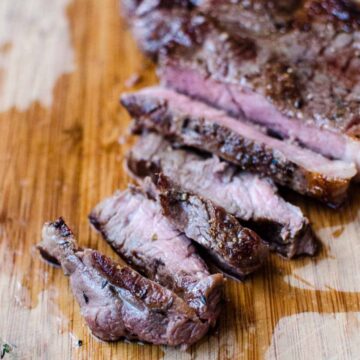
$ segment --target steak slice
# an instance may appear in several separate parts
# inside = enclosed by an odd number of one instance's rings
[[[189,19],[190,11],[185,23],[182,16],[176,16],[177,21],[192,28],[185,30],[187,34],[196,33],[191,45],[183,46],[178,43],[160,56],[159,74],[163,84],[189,95],[223,109],[236,116],[244,116],[248,119],[264,126],[270,131],[284,138],[295,140],[305,146],[330,158],[339,159],[355,163],[359,172],[360,168],[360,71],[360,27],[356,26],[346,31],[338,24],[338,19],[322,21],[315,17],[306,18],[307,32],[300,26],[282,27],[272,33],[257,28],[260,22],[256,10],[248,9],[247,13],[253,14],[253,19],[248,24],[240,19],[246,15],[242,10],[242,5],[228,5],[222,12],[221,7],[213,6],[211,12],[217,20],[225,18],[226,27],[221,27],[206,19],[199,25],[194,26]],[[277,28],[279,24],[266,19],[269,13],[265,11],[263,18],[265,25]],[[221,14],[226,14],[237,20],[239,29],[234,28],[227,20],[228,16]],[[162,22],[169,22],[173,15],[166,18],[162,9]],[[322,3],[341,2],[334,0],[326,0]],[[152,14],[152,23],[156,22],[155,14]],[[240,8],[234,15],[233,7]],[[153,38],[159,35],[154,31]],[[360,15],[354,15],[359,21]],[[204,33],[200,41],[200,32]],[[256,4],[262,1],[252,1]],[[168,38],[167,44],[171,44]]]
[[[156,344],[187,347],[202,338],[208,330],[208,324],[200,321],[195,312],[180,298],[176,294],[145,278],[128,267],[120,265],[96,251],[88,249],[84,250],[78,248],[72,232],[61,218],[54,222],[45,224],[42,233],[42,241],[39,246],[40,251],[44,258],[60,265],[66,275],[70,277],[70,282],[73,293],[80,306],[82,315],[85,319],[92,333],[97,337],[106,341],[115,341],[123,338],[131,340],[138,340]]]
[[[213,153],[239,166],[244,170],[251,170],[272,178],[281,185],[287,186],[300,193],[314,197],[334,207],[341,205],[345,199],[350,182],[356,173],[354,166],[342,161],[332,161],[308,150],[268,136],[261,131],[243,121],[228,116],[223,112],[179,94],[171,90],[158,87],[143,89],[136,93],[123,95],[121,101],[135,120],[135,131],[140,132],[144,129],[154,130],[171,139],[181,144],[190,146]]]
[[[90,221],[98,231],[100,231],[105,239],[123,259],[148,278],[159,283],[173,291],[184,299],[196,312],[203,321],[215,325],[220,311],[220,303],[223,285],[223,276],[219,274],[210,275],[207,266],[197,253],[190,240],[176,230],[163,215],[159,204],[140,189],[131,187],[124,192],[118,192],[98,205],[89,216]]]
[[[251,230],[242,226],[235,217],[226,212],[223,208],[216,205],[211,201],[201,197],[193,193],[185,191],[174,183],[161,173],[153,177],[152,185],[161,205],[164,214],[174,226],[177,229],[185,234],[189,238],[193,240],[204,248],[211,258],[216,266],[229,275],[241,280],[244,280],[246,276],[258,270],[263,264],[268,254],[268,248],[259,236]],[[147,178],[145,183],[151,179]]]
[[[355,163],[360,171],[360,71],[360,11],[349,1],[336,0],[278,1],[251,0],[247,2],[227,0],[202,0],[194,2],[206,16],[191,10],[186,1],[171,4],[161,1],[153,2],[151,7],[147,6],[147,11],[137,11],[130,21],[140,47],[155,58],[159,57],[159,74],[163,84],[225,110],[234,115],[238,115],[265,126],[270,131],[284,138],[297,141],[307,147],[328,157]]]
[[[303,214],[301,209],[283,200],[277,193],[277,189],[270,179],[262,179],[257,175],[238,171],[236,167],[215,157],[209,158],[190,151],[172,148],[170,143],[155,133],[150,133],[140,138],[127,157],[127,167],[133,177],[140,180],[155,173],[162,172],[173,181],[178,183],[184,189],[209,199],[252,227],[268,242],[271,249],[289,258],[304,254],[314,255],[318,247],[308,220]]]

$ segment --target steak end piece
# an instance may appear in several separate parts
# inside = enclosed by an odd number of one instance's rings
[[[140,132],[145,129],[158,132],[172,141],[212,153],[235,164],[244,170],[253,171],[272,178],[281,185],[289,187],[298,192],[315,198],[324,202],[333,207],[338,207],[344,202],[351,179],[357,174],[354,165],[339,161],[332,161],[320,155],[286,142],[268,136],[258,129],[241,120],[230,117],[223,112],[170,90],[159,87],[154,87],[141,90],[136,93],[123,95],[121,101],[135,121],[134,131]]]
[[[84,250],[79,249],[72,233],[62,218],[54,222],[45,224],[42,233],[42,241],[38,247],[41,253],[47,259],[55,259],[61,266],[65,274],[69,276],[72,290],[81,308],[81,312],[93,334],[100,339],[107,341],[114,341],[124,338],[131,340],[138,340],[156,344],[178,346],[186,348],[200,339],[205,335],[209,325],[199,320],[195,312],[178,296],[158,284],[147,279],[128,267],[119,265],[107,257],[96,251],[88,249]]]
[[[170,181],[164,174],[159,174],[154,177],[152,182],[157,190],[160,203],[164,214],[178,230],[184,233],[188,237],[196,242],[203,247],[213,260],[217,267],[229,275],[244,281],[246,276],[261,268],[268,254],[268,248],[259,236],[253,231],[242,226],[235,217],[229,214],[222,208],[216,205],[211,201],[203,198],[197,195],[186,191]]]
[[[127,156],[126,163],[129,174],[139,182],[143,182],[145,177],[162,172],[172,181],[177,183],[186,190],[211,200],[218,205],[258,232],[268,243],[271,249],[286,257],[290,258],[301,255],[315,255],[318,245],[308,220],[299,208],[285,201],[278,193],[276,187],[269,178],[261,178],[257,175],[240,171],[234,166],[216,157],[207,157],[203,154],[196,153],[188,149],[173,148],[169,142],[156,133],[148,133],[141,136]]]
[[[220,305],[222,297],[223,278],[221,274],[210,274],[207,266],[197,252],[194,246],[188,238],[175,229],[162,213],[161,207],[154,199],[152,194],[147,193],[141,189],[133,186],[123,192],[116,192],[113,196],[106,199],[96,206],[89,216],[90,221],[103,237],[124,260],[145,276],[152,280],[157,282],[173,291],[185,300],[196,312],[202,321],[215,325],[220,312]]]

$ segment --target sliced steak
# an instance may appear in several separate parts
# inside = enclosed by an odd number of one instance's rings
[[[107,341],[113,341],[125,338],[131,340],[138,340],[156,344],[187,347],[202,338],[208,330],[208,324],[200,321],[195,312],[180,298],[176,294],[145,278],[128,267],[123,267],[96,251],[88,249],[84,250],[78,248],[72,233],[61,218],[54,222],[45,224],[42,233],[42,241],[39,247],[41,254],[47,259],[61,266],[65,274],[70,277],[70,282],[73,293],[81,308],[81,312],[93,334],[100,339]]]
[[[279,136],[297,141],[307,147],[328,157],[355,163],[360,171],[360,71],[360,13],[354,1],[333,0],[279,1],[252,0],[248,1],[216,0],[202,0],[194,2],[206,16],[190,10],[186,3],[152,2],[153,6],[144,12],[137,12],[131,21],[135,35],[142,49],[155,57],[159,55],[159,74],[163,83],[188,95],[198,98],[227,111],[234,115],[246,116],[250,120],[261,124]]]
[[[173,149],[168,141],[154,133],[150,133],[140,138],[127,157],[127,167],[131,174],[139,180],[158,172],[162,172],[173,181],[177,183],[186,190],[198,194],[203,197],[210,199],[230,213],[253,227],[269,243],[270,248],[289,258],[303,254],[314,255],[319,245],[313,235],[309,222],[300,209],[282,199],[277,193],[276,187],[270,179],[263,179],[256,175],[245,172],[239,172],[236,167],[215,157],[206,157],[188,150]]]
[[[216,205],[211,201],[193,193],[185,191],[176,184],[172,182],[164,175],[160,173],[154,176],[151,183],[162,207],[163,213],[176,228],[205,249],[217,267],[229,275],[242,280],[248,275],[259,269],[263,264],[268,254],[268,248],[259,236],[251,230],[242,226],[235,217],[226,212],[223,208]],[[151,178],[147,178],[145,183]]]
[[[114,193],[115,195],[101,202],[92,212],[89,217],[91,222],[102,234],[106,240],[123,259],[147,277],[160,283],[184,298],[189,305],[194,308],[201,319],[213,325],[216,321],[220,310],[220,305],[223,283],[223,278],[221,274],[210,275],[207,266],[197,253],[190,240],[178,232],[163,215],[159,204],[138,188],[130,187],[127,191]]]
[[[232,17],[237,19],[241,29],[236,31],[230,27],[224,28],[211,25],[205,26],[206,20],[200,26],[190,28],[187,33],[198,33],[191,45],[173,47],[160,57],[159,73],[163,83],[179,91],[207,102],[225,110],[234,115],[244,116],[248,119],[265,126],[272,132],[284,138],[295,140],[307,147],[328,157],[355,163],[359,172],[360,168],[360,71],[360,31],[358,26],[346,32],[332,21],[307,20],[307,32],[301,27],[293,26],[288,30],[277,30],[267,36],[262,36],[257,33],[257,24],[242,22],[237,15],[246,16],[241,10]],[[264,23],[276,29],[279,24],[268,22],[264,14]],[[248,12],[257,20],[257,13],[250,8]],[[232,10],[224,9],[223,14],[235,14]],[[193,25],[187,17],[184,27]],[[244,31],[243,24],[250,25],[248,31]],[[216,7],[212,7],[212,12],[222,11]],[[329,0],[322,3],[337,2],[341,1]],[[165,19],[163,10],[162,21],[171,21]],[[242,7],[232,3],[231,7]],[[201,30],[204,36],[199,40]],[[184,17],[176,16],[178,21]],[[216,19],[222,18],[219,14]]]
[[[122,95],[122,102],[136,122],[134,129],[140,132],[144,129],[154,130],[171,139],[181,144],[190,146],[213,153],[239,166],[245,170],[251,170],[272,178],[281,185],[287,186],[300,193],[314,197],[334,207],[339,206],[345,199],[350,181],[357,174],[354,166],[341,161],[332,161],[308,150],[268,136],[261,131],[243,121],[228,116],[223,112],[170,90],[159,87],[153,87],[135,93]]]

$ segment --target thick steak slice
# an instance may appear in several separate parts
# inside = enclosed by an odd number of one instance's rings
[[[135,120],[135,130],[141,131],[145,129],[154,130],[179,143],[211,152],[239,166],[243,169],[257,172],[263,175],[272,177],[277,183],[291,188],[299,193],[309,195],[335,207],[340,205],[346,197],[349,184],[356,173],[354,165],[339,161],[332,161],[308,150],[268,136],[261,131],[243,121],[228,116],[223,112],[179,94],[171,90],[158,87],[152,87],[135,93],[122,96],[122,103]]]
[[[294,26],[271,33],[267,28],[262,35],[261,18],[267,26],[278,27],[278,22],[268,22],[269,11],[265,11],[262,17],[257,17],[257,11],[251,8],[243,12],[240,4],[227,6],[223,11],[215,5],[210,12],[218,20],[225,17],[226,24],[228,17],[217,12],[229,15],[238,20],[239,29],[234,29],[232,25],[224,27],[217,26],[207,19],[195,26],[189,21],[190,11],[185,23],[183,15],[176,15],[177,22],[184,25],[187,34],[196,33],[191,45],[181,46],[178,41],[176,46],[171,46],[160,58],[159,73],[163,83],[179,91],[207,102],[232,114],[244,116],[248,119],[265,126],[271,131],[284,138],[295,140],[307,147],[328,157],[354,162],[360,172],[360,71],[360,26],[353,26],[345,32],[337,18],[333,21],[325,16],[325,21],[306,16],[306,32],[303,26]],[[240,20],[247,14],[252,14],[254,18],[248,22]],[[335,0],[326,0],[322,3],[342,3]],[[158,10],[162,15],[162,21],[165,21],[165,10]],[[153,25],[156,21],[155,12],[151,16]],[[301,10],[297,19],[303,19],[304,14]],[[233,7],[241,9],[234,14]],[[360,15],[351,15],[359,21]],[[154,31],[153,40],[158,35]],[[166,43],[172,45],[168,38]]]
[[[176,294],[145,278],[128,267],[123,267],[96,251],[88,249],[84,250],[78,248],[72,233],[61,218],[54,222],[45,224],[42,233],[42,241],[39,247],[41,254],[47,259],[61,266],[65,274],[70,277],[70,282],[73,293],[81,308],[81,312],[93,334],[100,339],[107,341],[113,341],[125,338],[131,340],[138,340],[156,344],[187,347],[202,338],[208,330],[208,324],[200,321],[195,312],[180,298]]]
[[[263,179],[256,175],[245,172],[239,172],[236,167],[215,157],[206,157],[187,150],[173,149],[168,141],[155,133],[149,133],[140,138],[127,157],[127,167],[133,177],[141,181],[147,176],[151,176],[155,173],[162,172],[173,181],[178,183],[183,189],[198,194],[203,197],[210,199],[230,213],[250,225],[269,243],[270,248],[289,258],[303,254],[314,255],[318,247],[308,220],[299,208],[287,202],[277,194],[277,189],[270,179]]]
[[[219,274],[210,275],[206,264],[200,257],[189,239],[177,231],[163,215],[159,204],[138,188],[130,187],[127,191],[114,193],[115,195],[101,202],[92,212],[89,217],[91,222],[102,234],[106,240],[123,259],[147,277],[165,286],[179,295],[195,310],[201,319],[214,325],[220,311],[220,305],[223,283],[223,276]]]
[[[242,226],[235,217],[226,212],[223,208],[216,205],[211,201],[201,197],[193,193],[185,191],[177,185],[169,180],[166,176],[160,173],[154,176],[152,184],[155,188],[155,192],[163,209],[163,213],[175,227],[189,238],[193,240],[203,247],[210,256],[217,267],[229,275],[242,280],[248,275],[259,269],[263,264],[268,254],[268,248],[259,236],[251,230]]]
[[[159,58],[159,73],[163,83],[188,95],[193,96],[236,115],[241,115],[265,126],[271,131],[282,137],[298,141],[307,147],[328,157],[355,163],[360,171],[360,71],[360,13],[353,1],[334,0],[280,1],[263,1],[202,0],[193,2],[206,16],[190,10],[186,1],[171,4],[167,1],[143,2],[132,5],[147,10],[134,12],[130,22],[140,47],[155,58]]]

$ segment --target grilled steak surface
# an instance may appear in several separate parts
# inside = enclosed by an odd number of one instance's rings
[[[41,253],[46,259],[61,265],[65,275],[69,276],[72,290],[81,308],[81,312],[93,334],[104,341],[114,341],[123,338],[158,344],[187,347],[202,338],[208,330],[208,325],[200,320],[194,311],[180,298],[176,294],[145,278],[128,267],[123,267],[96,251],[88,249],[84,250],[78,248],[73,235],[71,231],[61,218],[54,222],[45,224],[42,233],[42,241],[39,247]]]
[[[219,268],[229,275],[242,280],[248,275],[259,269],[262,265],[268,254],[268,248],[259,236],[251,230],[240,225],[237,219],[228,213],[222,208],[216,205],[211,201],[189,192],[185,191],[162,174],[154,175],[152,183],[158,196],[164,214],[177,229],[182,232],[189,238],[201,245],[211,257],[215,264]]]
[[[154,130],[179,143],[211,152],[239,166],[243,169],[254,171],[273,178],[278,183],[289,187],[300,193],[314,197],[323,201],[332,206],[338,206],[344,201],[350,181],[356,174],[354,166],[341,161],[331,161],[318,154],[268,136],[261,131],[240,120],[228,116],[223,112],[179,94],[171,90],[157,87],[142,90],[134,94],[122,95],[122,103],[136,120],[135,130],[141,131],[145,129]]]
[[[197,253],[190,240],[178,232],[163,215],[159,204],[138,188],[130,187],[126,192],[118,192],[98,205],[89,216],[91,222],[102,234],[107,241],[121,257],[147,277],[165,286],[179,295],[195,310],[201,319],[213,325],[218,317],[223,284],[223,278],[221,274],[210,275],[207,266]]]
[[[289,258],[303,254],[314,255],[318,246],[308,221],[299,208],[285,201],[278,194],[275,186],[270,179],[262,179],[256,175],[245,172],[239,172],[236,167],[215,157],[206,157],[188,150],[178,149],[173,149],[168,141],[154,133],[149,133],[140,138],[127,157],[127,167],[131,175],[140,181],[147,176],[151,176],[155,173],[162,172],[173,181],[178,183],[183,189],[197,194],[214,202],[236,217],[249,224],[269,243],[270,248]]]
[[[355,6],[349,6],[350,2],[340,0],[276,1],[223,1],[199,1],[199,8],[206,16],[175,5],[169,10],[160,4],[146,15],[136,17],[132,22],[139,30],[144,23],[143,30],[136,32],[138,41],[145,50],[151,38],[152,48],[159,56],[159,74],[164,84],[192,96],[224,109],[234,115],[239,115],[265,126],[272,132],[282,137],[297,141],[307,147],[328,157],[354,162],[360,170],[360,71],[360,25],[360,14]],[[176,22],[176,36],[167,28]],[[163,34],[159,29],[166,29]]]

